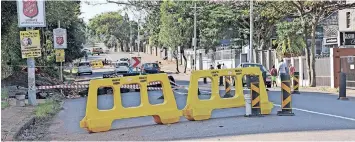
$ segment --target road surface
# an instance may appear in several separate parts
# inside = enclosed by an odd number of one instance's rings
[[[155,124],[151,116],[119,120],[114,121],[111,130],[107,132],[95,133],[90,134],[79,126],[80,120],[85,116],[86,98],[71,99],[65,100],[62,111],[56,116],[49,130],[50,134],[44,140],[69,140],[73,141],[78,140],[96,141],[117,140],[123,141],[138,140],[355,140],[355,110],[355,98],[352,98],[348,101],[343,101],[337,100],[337,96],[323,93],[307,92],[301,92],[301,94],[293,95],[292,101],[293,109],[295,116],[277,116],[276,113],[280,108],[281,101],[280,93],[279,89],[272,89],[268,92],[269,100],[276,104],[271,114],[263,117],[247,118],[243,116],[245,112],[244,108],[238,108],[214,110],[211,119],[203,121],[188,121],[182,116],[179,123],[168,125],[159,125]],[[129,93],[124,93],[122,97],[124,107],[130,107],[139,105],[140,101],[138,92],[131,92]],[[98,109],[109,109],[112,105],[112,95],[100,95],[98,100],[99,104]],[[186,94],[187,90],[179,89],[174,94],[179,109],[183,109],[186,103]],[[157,91],[149,91],[149,100],[154,104],[163,102],[157,98],[161,96],[161,92]],[[123,53],[116,53],[107,55],[101,55],[100,58],[109,57],[113,60],[117,60],[123,57],[129,57],[131,54]],[[176,79],[178,84],[188,86],[189,81]],[[82,76],[87,78],[98,76],[106,71],[100,71],[93,74],[94,75]],[[209,95],[201,95],[205,100]],[[244,93],[250,92],[245,89]],[[203,85],[206,89],[208,85]],[[201,90],[207,92],[209,90]],[[94,58],[90,57],[90,60]]]

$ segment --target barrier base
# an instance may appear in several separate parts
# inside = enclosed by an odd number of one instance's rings
[[[291,111],[278,111],[277,114],[279,116],[294,116],[295,114]]]
[[[229,98],[234,97],[230,94],[226,94],[222,97],[225,98]]]
[[[339,97],[338,100],[350,100],[346,97]]]
[[[298,91],[294,91],[290,94],[300,94],[300,92]]]
[[[245,113],[244,117],[265,117],[261,114],[254,114],[246,115]]]

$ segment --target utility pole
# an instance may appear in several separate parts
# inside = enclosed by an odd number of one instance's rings
[[[196,6],[196,2],[194,2],[194,7],[190,7],[193,8],[194,8],[194,37],[192,41],[194,42],[192,43],[194,47],[194,61],[193,70],[196,70],[196,65],[197,53],[196,48],[197,50],[197,41],[196,37],[197,35],[196,31],[197,23],[197,15],[196,11],[197,13],[196,9],[198,8],[202,8],[203,7],[198,7]]]
[[[132,26],[130,21],[128,21],[130,26],[130,41],[129,45],[130,47],[130,54],[132,54],[132,39],[133,41],[132,32]]]
[[[138,32],[137,38],[137,42],[138,52],[138,56],[140,56],[140,32],[139,34],[140,28],[140,19],[141,17],[139,13],[138,25],[138,29],[137,34]]]
[[[252,61],[253,57],[253,0],[250,0],[250,36],[249,49],[250,47],[249,52],[249,63],[250,63],[254,62]]]

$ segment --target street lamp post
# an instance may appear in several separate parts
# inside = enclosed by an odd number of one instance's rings
[[[250,47],[249,52],[249,63],[252,63],[253,49],[253,0],[250,0],[250,36],[249,49]]]
[[[194,7],[190,7],[193,8],[194,8],[194,37],[192,41],[194,42],[192,43],[194,47],[194,61],[193,70],[196,70],[196,65],[197,53],[196,48],[197,50],[197,41],[196,36],[197,36],[196,34],[197,20],[196,21],[197,17],[196,19],[197,15],[196,10],[197,8],[201,8],[202,7],[197,7],[196,4],[196,2],[194,2]]]

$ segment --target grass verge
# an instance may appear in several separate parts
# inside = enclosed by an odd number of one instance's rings
[[[3,89],[2,88],[1,95],[1,109],[4,109],[8,107],[9,105],[8,98],[8,94],[7,90]]]
[[[35,116],[38,118],[46,118],[56,114],[60,109],[60,102],[52,99],[48,99],[44,102],[46,103],[39,104],[35,109]]]

